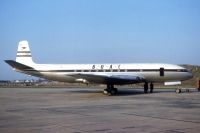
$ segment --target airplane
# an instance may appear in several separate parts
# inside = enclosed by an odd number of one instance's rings
[[[152,94],[154,87],[154,83],[161,83],[170,82],[174,83],[183,81],[189,79],[193,77],[192,73],[188,70],[180,66],[172,64],[152,63],[130,63],[124,64],[120,63],[116,64],[38,64],[34,63],[29,46],[28,41],[24,40],[19,42],[16,59],[16,61],[12,60],[5,60],[5,62],[11,66],[15,71],[38,77],[44,78],[50,80],[65,82],[74,83],[83,83],[87,84],[91,83],[100,84],[104,84],[108,86],[104,89],[103,93],[109,95],[116,95],[119,90],[113,86],[116,85],[120,85],[131,84],[144,83],[144,93],[148,93],[149,87]],[[149,86],[150,83],[150,88]]]

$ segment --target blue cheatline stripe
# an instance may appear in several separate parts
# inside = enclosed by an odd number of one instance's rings
[[[17,55],[17,57],[33,57],[30,55]]]
[[[95,70],[83,70],[85,69],[81,70],[79,69],[77,70],[39,70],[37,71],[44,72],[158,72],[161,70],[157,69],[119,69],[121,70],[117,69],[108,69],[100,70],[102,69],[98,70],[99,69]],[[185,69],[166,69],[163,71],[168,72],[189,72]]]
[[[17,51],[17,53],[32,53],[29,51]]]

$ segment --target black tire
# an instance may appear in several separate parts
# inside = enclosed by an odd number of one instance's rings
[[[118,91],[117,88],[112,88],[110,91],[111,96],[112,95],[116,95]]]
[[[144,91],[144,93],[148,93],[148,89],[145,88]]]
[[[152,82],[150,85],[150,93],[153,93],[154,86]]]
[[[115,92],[116,95],[118,93],[118,89],[116,88],[114,88]]]
[[[145,83],[144,86],[144,93],[148,93],[148,83]]]

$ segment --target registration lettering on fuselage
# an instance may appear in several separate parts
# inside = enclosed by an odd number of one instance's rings
[[[108,69],[120,69],[120,65],[115,65],[109,64],[111,65],[92,65],[92,69],[94,70],[95,69],[103,69],[101,70]]]

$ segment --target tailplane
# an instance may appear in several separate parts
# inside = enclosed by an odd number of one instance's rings
[[[33,60],[32,59],[31,52],[29,46],[28,41],[24,40],[22,41],[20,41],[18,47],[16,59],[16,62],[18,62],[25,65],[32,66],[30,65],[34,64]]]

